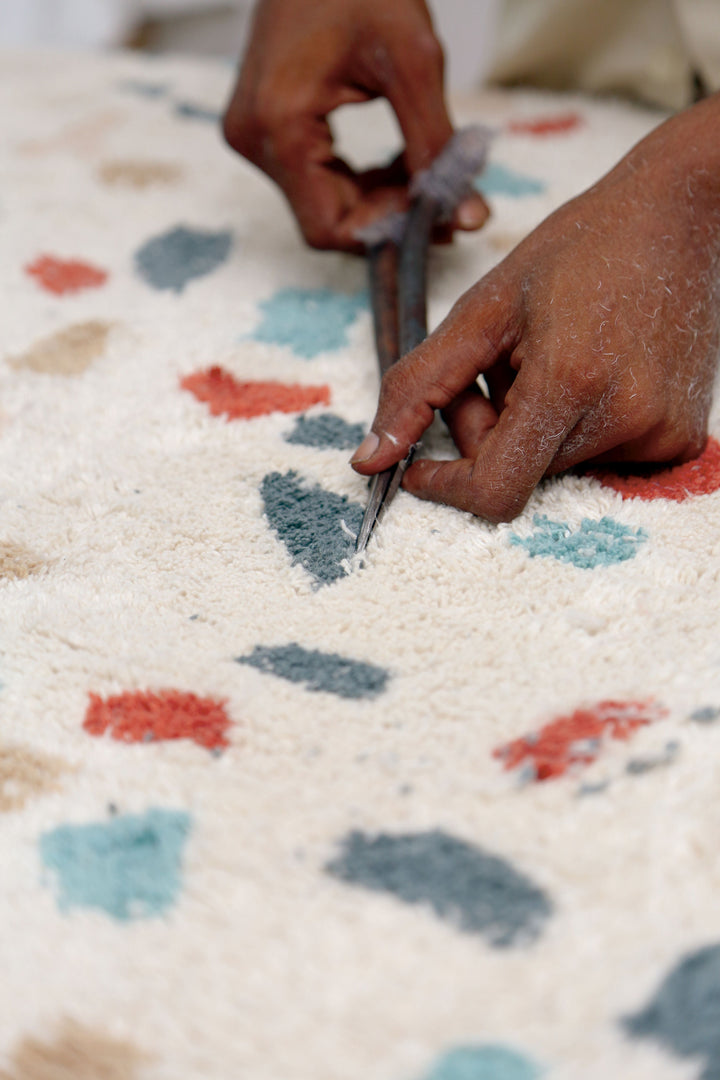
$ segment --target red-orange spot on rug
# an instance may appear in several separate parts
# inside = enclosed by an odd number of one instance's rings
[[[41,255],[33,262],[25,267],[26,272],[37,279],[40,286],[47,291],[57,295],[79,292],[85,289],[101,287],[109,277],[106,271],[79,260],[66,260],[50,255]]]
[[[157,692],[124,692],[104,699],[91,692],[89,696],[90,700],[83,725],[86,732],[99,737],[109,731],[113,738],[126,742],[150,742],[187,738],[208,749],[220,749],[230,745],[225,734],[231,723],[225,709],[225,702],[209,698],[200,698],[194,694],[170,689]]]
[[[697,459],[674,467],[623,475],[605,469],[593,470],[588,474],[599,480],[604,486],[609,487],[621,494],[623,499],[638,498],[645,500],[664,499],[681,502],[692,496],[710,494],[720,489],[720,442],[710,437],[704,451]]]
[[[273,381],[237,381],[233,375],[219,367],[215,366],[205,371],[194,373],[181,379],[181,386],[192,393],[198,400],[207,404],[212,414],[216,416],[224,415],[229,419],[248,419],[278,412],[289,413],[300,412],[316,404],[330,405],[330,390],[327,385],[317,386],[284,383]]]
[[[542,137],[572,132],[584,123],[581,115],[575,112],[565,112],[556,114],[510,121],[508,125],[508,131],[513,134],[538,136]]]
[[[506,770],[524,767],[532,771],[532,778],[538,782],[563,776],[570,768],[591,764],[601,752],[603,739],[628,740],[637,729],[663,718],[667,713],[663,707],[651,701],[607,701],[578,709],[570,715],[558,717],[537,731],[495,749],[492,755],[501,760]]]

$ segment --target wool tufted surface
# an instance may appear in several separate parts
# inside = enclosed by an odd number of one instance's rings
[[[228,67],[174,60],[20,54],[2,57],[0,211],[0,842],[0,1076],[5,1080],[365,1080],[718,1080],[720,1073],[719,785],[720,777],[720,447],[712,440],[701,461],[651,478],[567,477],[542,485],[516,523],[496,527],[400,493],[360,567],[351,556],[367,488],[346,462],[374,414],[377,379],[362,261],[304,249],[278,191],[221,145],[216,123],[233,78]],[[488,228],[432,255],[431,323],[554,207],[592,182],[661,117],[620,104],[504,92],[457,104],[458,120],[487,122],[498,130],[482,185],[494,209]],[[341,117],[341,142],[366,161],[391,154],[398,136],[376,106]],[[444,433],[434,433],[434,452],[450,453]]]

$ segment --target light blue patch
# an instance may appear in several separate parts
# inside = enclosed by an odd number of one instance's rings
[[[191,280],[210,274],[226,261],[232,245],[232,235],[229,231],[213,232],[179,226],[146,242],[136,253],[135,260],[137,271],[144,280],[157,290],[169,290],[180,293]]]
[[[542,194],[546,189],[546,184],[541,180],[535,177],[517,172],[499,163],[490,162],[475,182],[475,188],[485,196],[489,197],[501,195],[518,198]]]
[[[553,911],[552,903],[544,892],[509,862],[440,830],[395,835],[383,833],[372,837],[356,829],[345,836],[339,855],[325,866],[325,871],[343,882],[393,895],[406,903],[428,905],[436,914],[463,932],[482,935],[496,949],[528,944],[539,936]]]
[[[116,817],[106,823],[62,826],[42,836],[40,843],[41,858],[46,867],[57,874],[59,889],[58,904],[61,910],[76,908],[100,908],[119,921],[160,915],[172,906],[180,892],[182,851],[192,822],[185,812],[152,809],[144,814]]]
[[[313,578],[317,586],[325,585],[347,576],[342,562],[354,555],[355,539],[359,531],[363,515],[363,508],[346,497],[324,489],[318,485],[310,487],[303,484],[294,470],[284,474],[276,472],[269,474],[262,481],[261,492],[268,521],[288,550],[294,563],[300,563]]]
[[[256,646],[251,656],[236,658],[238,663],[247,664],[261,671],[271,673],[295,683],[305,683],[307,690],[328,692],[349,699],[364,699],[376,697],[385,690],[388,679],[388,672],[377,666],[333,653],[305,649],[295,643],[274,647]]]
[[[499,1045],[457,1047],[441,1057],[424,1080],[536,1080],[540,1075],[538,1068],[529,1060],[515,1051]]]
[[[720,1080],[720,945],[711,945],[685,956],[667,976],[648,1005],[641,1012],[622,1021],[625,1031],[634,1038],[654,1038],[678,1056],[703,1061],[704,1067],[698,1080]]]
[[[533,520],[536,531],[528,537],[511,534],[510,543],[524,548],[531,557],[551,557],[583,569],[588,569],[622,562],[634,557],[640,547],[647,539],[647,533],[641,528],[634,530],[607,517],[594,521],[584,517],[579,528],[573,529],[568,523],[552,521],[543,515],[536,515]]]
[[[347,344],[347,331],[356,319],[359,312],[367,308],[367,297],[365,292],[351,295],[326,289],[283,288],[259,305],[262,316],[260,324],[250,336],[252,340],[287,346],[298,356],[309,359],[322,353],[339,349]]]
[[[175,114],[184,119],[203,121],[213,123],[219,123],[221,115],[219,111],[188,102],[177,102],[174,107]]]
[[[328,413],[311,417],[299,416],[292,431],[285,436],[285,441],[291,444],[303,445],[318,448],[330,448],[342,450],[354,449],[364,438],[366,428],[361,424],[350,424],[341,417]]]

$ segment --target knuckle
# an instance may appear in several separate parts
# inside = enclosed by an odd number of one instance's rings
[[[222,124],[223,135],[227,143],[235,150],[251,160],[256,161],[262,157],[263,147],[268,136],[275,137],[292,129],[287,108],[283,105],[282,96],[277,93],[272,86],[261,85],[251,93],[239,92],[231,103],[225,114]]]
[[[628,411],[628,438],[636,439],[650,436],[668,427],[666,423],[666,412],[664,403],[652,395],[648,397],[634,397]],[[621,412],[621,403],[614,403],[611,394],[609,399],[601,403],[604,407],[603,411],[611,417],[613,413]]]
[[[493,524],[507,523],[513,520],[521,513],[528,501],[530,493],[525,486],[512,486],[507,477],[497,476],[493,477],[488,475],[486,470],[479,470],[479,459],[475,462],[470,478],[470,485],[475,514]]]
[[[493,524],[507,523],[513,521],[523,510],[527,502],[527,496],[509,492],[493,492],[485,495],[482,509],[478,516],[482,517]]]
[[[434,69],[442,71],[444,64],[444,51],[436,35],[429,28],[415,31],[408,56],[408,70],[419,73],[421,78],[426,78],[428,69]]]
[[[384,406],[390,406],[400,398],[404,398],[406,394],[407,377],[404,371],[396,364],[387,371],[383,378],[381,388],[381,400]]]
[[[226,143],[233,149],[240,153],[245,154],[244,146],[248,129],[247,119],[242,110],[235,105],[231,105],[224,114],[221,127],[222,133]]]
[[[222,120],[222,133],[225,141],[233,150],[252,161],[257,161],[261,155],[262,134],[251,111],[243,105],[229,107]]]
[[[338,249],[340,246],[334,233],[331,227],[325,223],[313,220],[302,225],[302,233],[305,240],[309,247],[316,250],[331,250]]]

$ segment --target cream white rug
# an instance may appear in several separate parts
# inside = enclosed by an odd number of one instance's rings
[[[623,484],[571,476],[542,486],[518,521],[498,528],[400,493],[359,568],[349,559],[367,488],[346,462],[375,412],[377,379],[362,260],[305,250],[278,191],[222,145],[216,122],[233,80],[230,68],[181,61],[13,54],[2,58],[0,209],[0,614],[0,1074],[4,1080],[407,1080],[716,1080],[720,1075],[720,640],[717,632],[720,511],[718,444],[685,470]],[[589,184],[661,118],[623,105],[528,94],[490,94],[455,108],[459,122],[487,122],[498,130],[483,183],[495,213],[487,229],[432,257],[431,322],[554,207]],[[383,111],[343,116],[340,139],[363,160],[387,157],[398,139]]]

